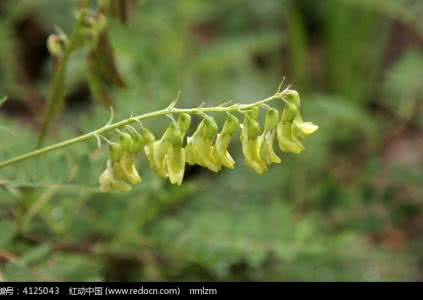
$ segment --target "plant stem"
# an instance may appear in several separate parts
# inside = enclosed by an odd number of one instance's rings
[[[48,146],[0,162],[0,169],[7,166],[26,160],[42,155],[46,153],[66,147],[74,144],[83,142],[115,129],[117,129],[141,120],[172,114],[184,113],[193,114],[219,112],[241,112],[274,100],[284,100],[284,97],[289,90],[287,89],[272,96],[255,102],[250,104],[235,104],[225,107],[203,107],[186,109],[174,108],[169,107],[164,109],[128,118],[118,122],[110,124],[85,134]]]
[[[76,25],[68,40],[68,42],[64,50],[62,57],[58,58],[57,65],[54,71],[53,82],[48,100],[47,107],[44,114],[41,128],[37,143],[37,148],[41,148],[51,123],[54,119],[61,111],[64,103],[66,91],[66,74],[69,61],[71,56],[81,45],[79,29],[82,25],[81,20],[78,20]]]

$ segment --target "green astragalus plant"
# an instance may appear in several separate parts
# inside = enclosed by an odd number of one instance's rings
[[[240,128],[240,139],[246,164],[258,174],[263,174],[272,163],[281,163],[281,159],[273,149],[275,137],[282,152],[301,153],[304,149],[302,142],[304,137],[316,131],[319,127],[311,122],[304,122],[300,110],[300,97],[297,91],[288,88],[276,93],[271,97],[248,104],[234,104],[211,107],[185,108],[176,108],[176,100],[164,109],[135,116],[113,123],[113,111],[108,123],[104,126],[93,131],[71,139],[35,150],[31,152],[0,162],[0,169],[74,144],[96,139],[100,148],[103,140],[109,144],[109,155],[105,170],[99,177],[100,190],[106,192],[114,190],[129,191],[133,185],[142,182],[136,167],[136,159],[144,152],[152,169],[161,177],[169,178],[170,182],[174,184],[182,184],[186,164],[197,165],[207,168],[214,172],[220,171],[223,167],[234,168],[235,162],[228,150],[229,144],[236,131]],[[171,123],[159,139],[141,123],[142,120],[168,116]],[[187,132],[191,125],[191,115],[200,115],[202,120],[191,137],[186,137]],[[227,113],[227,118],[220,131],[211,113]],[[103,135],[109,133],[115,133],[117,141],[112,141]],[[265,112],[264,127],[260,123],[260,111]],[[241,124],[235,114],[240,114],[243,119]]]
[[[271,164],[281,163],[281,159],[272,148],[276,137],[281,152],[301,153],[304,149],[302,138],[316,131],[318,127],[312,123],[303,121],[300,108],[301,101],[297,91],[287,88],[282,91],[280,86],[278,91],[270,97],[249,104],[227,103],[213,107],[176,108],[177,99],[164,109],[135,116],[113,123],[113,108],[109,121],[102,127],[74,138],[45,147],[41,147],[53,121],[62,110],[66,92],[66,78],[69,60],[75,52],[82,51],[86,56],[86,74],[91,93],[100,104],[111,107],[112,101],[108,93],[108,87],[124,87],[125,83],[117,68],[112,46],[108,38],[108,24],[110,16],[115,16],[116,8],[113,1],[98,1],[96,7],[89,6],[89,1],[80,1],[79,9],[75,14],[76,20],[72,31],[68,36],[62,29],[57,29],[57,33],[50,35],[47,41],[47,47],[53,59],[54,73],[46,109],[42,120],[40,134],[38,138],[38,149],[0,162],[0,169],[74,144],[96,139],[100,148],[103,142],[109,143],[109,155],[104,172],[99,177],[100,190],[106,192],[114,190],[125,191],[131,190],[132,186],[141,182],[141,177],[136,167],[136,160],[144,152],[152,169],[160,176],[169,179],[171,183],[180,185],[183,181],[186,164],[201,166],[218,173],[222,168],[235,168],[235,162],[228,150],[231,140],[240,128],[240,139],[246,164],[258,174],[264,174]],[[160,138],[156,138],[154,134],[143,125],[140,121],[159,117],[170,117],[170,124]],[[202,119],[192,136],[186,137],[193,115],[199,115]],[[227,114],[227,118],[220,131],[212,114]],[[261,125],[260,112],[265,112],[264,124]],[[236,115],[240,115],[242,119],[241,123]]]

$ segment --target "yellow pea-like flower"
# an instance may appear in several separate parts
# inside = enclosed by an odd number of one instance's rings
[[[299,136],[302,137],[313,134],[319,127],[311,122],[304,122],[301,116],[301,114],[298,114],[296,118],[295,118],[293,122],[294,128],[294,133]]]
[[[289,102],[282,112],[282,117],[277,127],[277,135],[280,149],[285,152],[300,153],[305,149],[301,141],[304,137],[313,133],[318,129],[318,126],[313,124],[312,122],[304,122],[302,118],[299,106],[300,102],[298,92],[292,91],[287,99]]]
[[[229,144],[232,137],[227,135],[220,134],[217,136],[215,145],[213,149],[213,155],[216,161],[217,162],[218,162],[220,166],[225,166],[225,167],[233,169],[235,166],[235,161],[227,150]]]
[[[141,178],[138,173],[135,166],[135,153],[133,152],[135,144],[135,142],[131,134],[118,130],[119,136],[119,140],[118,147],[113,144],[111,146],[110,156],[111,162],[110,162],[112,171],[115,178],[132,184],[136,184],[141,182]],[[117,150],[118,154],[114,154]]]
[[[132,184],[134,185],[140,183],[141,183],[142,180],[135,166],[135,157],[131,154],[127,152],[122,157],[118,162],[116,167],[119,167],[121,173],[123,173],[123,179],[127,180],[128,181]]]
[[[281,163],[281,159],[280,158],[275,152],[273,147],[274,139],[276,134],[275,130],[271,132],[267,132],[262,138],[263,139],[261,147],[261,154],[263,158],[269,166],[272,163]]]
[[[157,141],[153,141],[145,146],[145,152],[152,168],[158,175],[169,179],[174,184],[181,184],[183,179],[185,168],[185,151],[183,148],[183,135],[179,127],[182,127],[184,132],[188,130],[191,120],[189,115],[182,115],[177,122],[173,121],[166,130],[161,139]]]
[[[161,139],[162,140],[155,141],[153,144],[151,156],[152,156],[152,160],[153,164],[152,167],[153,169],[159,176],[164,177],[168,177],[167,168],[166,170],[165,160],[167,152],[168,152],[169,144],[168,142]]]
[[[143,128],[143,137],[145,141],[144,151],[149,162],[150,166],[158,175],[163,177],[167,177],[167,172],[165,166],[165,156],[167,151],[166,147],[166,143],[162,143],[163,141],[162,139],[157,141],[156,142],[154,134],[147,129]]]
[[[234,168],[235,164],[235,161],[227,150],[233,135],[239,126],[239,121],[236,117],[231,114],[228,114],[228,117],[224,124],[221,132],[217,136],[215,145],[213,149],[213,153],[214,157],[219,164],[228,168]]]
[[[197,164],[207,168],[214,172],[218,172],[220,170],[220,166],[215,157],[214,158],[213,143],[218,131],[217,125],[214,119],[210,116],[204,115],[202,120],[197,129],[192,136],[188,138],[187,143],[186,152],[187,158],[187,162],[192,165]]]
[[[107,166],[99,178],[100,191],[106,192],[114,190],[127,191],[131,190],[131,186],[119,178],[124,178],[124,174],[120,167],[116,168],[114,166],[119,164],[119,162],[122,157],[124,153],[120,144],[116,143],[111,143],[109,149],[109,158],[107,162]]]
[[[181,121],[181,116],[177,122],[173,122],[169,127],[170,129],[168,133],[164,138],[168,145],[167,152],[165,158],[165,163],[166,169],[169,179],[172,184],[176,184],[180,185],[183,180],[185,169],[185,151],[183,148],[183,141],[184,133],[181,132],[181,125],[184,132],[186,132],[190,125]]]
[[[177,146],[178,145],[172,145],[169,149],[166,159],[166,163],[169,179],[172,184],[176,184],[181,185],[184,176],[185,168],[185,151],[181,145]]]
[[[113,173],[114,173],[112,165],[112,161],[108,160],[107,167],[100,176],[99,179],[100,191],[105,192],[109,192],[115,190],[126,192],[130,191],[133,188],[129,184],[123,181],[116,178],[115,177]]]
[[[276,133],[276,128],[278,123],[279,117],[279,113],[276,109],[270,108],[266,114],[265,123],[265,127],[263,132],[261,136],[261,155],[265,162],[269,165],[273,163],[281,163],[281,159],[278,156],[274,151],[273,146],[274,140]]]
[[[247,134],[243,134],[241,138],[242,148],[245,159],[246,164],[256,172],[256,173],[261,174],[266,173],[267,169],[266,163],[262,159],[260,153],[261,144],[262,140],[258,137],[254,139],[249,139]]]
[[[259,115],[254,113],[253,115],[246,114],[241,130],[241,139],[242,149],[245,159],[246,164],[251,168],[258,174],[262,174],[267,171],[267,167],[266,162],[262,159],[261,154],[261,146],[263,142],[263,137],[259,136],[260,128],[259,123],[254,119],[250,116],[257,117]]]
[[[161,139],[153,143],[152,152],[151,154],[153,163],[153,170],[160,176],[164,177],[168,177],[168,173],[166,165],[166,156],[168,152],[171,145],[169,140],[175,133],[176,128],[173,122],[166,130]]]
[[[291,122],[292,121],[295,128],[293,135],[301,138],[305,136],[309,135],[315,132],[319,127],[311,122],[304,122],[300,110],[300,97],[298,92],[294,90],[290,90],[285,97],[285,99],[289,104],[290,107],[294,106],[297,110],[292,110],[292,112],[287,112],[286,119],[285,121]]]
[[[304,150],[304,146],[302,144],[298,139],[294,133],[294,127],[293,122],[299,113],[299,108],[292,104],[287,104],[282,113],[281,121],[277,124],[277,136],[280,150],[284,152],[300,153]]]

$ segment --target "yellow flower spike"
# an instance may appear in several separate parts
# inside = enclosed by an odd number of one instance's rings
[[[244,123],[241,130],[241,139],[242,149],[245,159],[246,164],[251,168],[258,174],[262,174],[267,170],[267,166],[265,161],[261,157],[260,151],[263,138],[259,136],[260,128],[259,124],[256,120],[251,118],[251,114],[246,114],[244,119]]]
[[[228,151],[228,146],[236,128],[240,123],[236,120],[234,128],[229,127],[229,121],[224,124],[222,131],[218,133],[218,128],[213,118],[206,115],[206,113],[244,113],[244,121],[241,127],[241,142],[246,164],[256,172],[262,174],[266,171],[269,164],[281,162],[273,148],[273,142],[276,135],[281,151],[300,153],[305,149],[302,143],[303,138],[315,132],[319,128],[314,123],[303,121],[300,111],[300,98],[299,93],[287,88],[283,90],[279,87],[278,91],[272,96],[247,104],[226,102],[220,105],[205,107],[201,105],[194,108],[175,108],[176,100],[165,108],[137,115],[115,122],[113,120],[113,109],[106,124],[88,133],[0,161],[0,169],[31,159],[44,155],[51,151],[55,151],[79,143],[83,143],[95,138],[101,148],[101,137],[111,146],[106,170],[99,176],[100,190],[105,191],[118,190],[127,191],[132,188],[131,184],[139,183],[141,180],[134,163],[137,154],[143,150],[152,168],[163,176],[168,177],[172,183],[182,184],[185,168],[185,162],[192,164],[197,164],[216,172],[224,167],[233,168],[235,163]],[[173,123],[158,142],[154,135],[143,126],[141,121],[175,115],[179,116],[178,122],[172,119]],[[278,121],[278,113],[271,109],[266,116],[264,131],[260,130],[259,119],[260,111],[262,107],[270,108],[269,104],[274,101],[283,102],[285,106]],[[203,119],[197,129],[187,140],[187,147],[183,148],[186,133],[190,126],[192,114],[202,115]],[[105,136],[115,131],[119,132],[119,143],[112,143]],[[141,125],[140,135],[131,125],[136,122]],[[52,45],[55,41],[50,40],[50,49],[59,45]],[[61,52],[57,48],[51,52]]]
[[[187,147],[186,146],[187,162],[190,164],[197,164],[207,168],[214,172],[218,172],[220,170],[220,166],[213,154],[213,143],[215,138],[217,134],[218,127],[215,121],[211,116],[203,115],[203,119],[199,125],[197,129],[192,136],[188,138]]]
[[[215,158],[219,163],[219,164],[229,168],[233,169],[235,165],[235,161],[227,150],[230,142],[234,133],[239,126],[239,120],[233,115],[228,113],[228,117],[224,124],[221,132],[217,136],[215,145],[213,149],[214,153],[213,153]]]
[[[272,163],[281,163],[281,159],[275,154],[273,147],[274,140],[276,133],[276,129],[278,122],[279,117],[279,113],[275,108],[270,108],[266,114],[265,123],[265,127],[261,137],[261,155],[268,165]]]

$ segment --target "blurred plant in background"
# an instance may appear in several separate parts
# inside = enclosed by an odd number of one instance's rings
[[[108,17],[107,35],[125,88],[117,89],[106,79],[106,87],[118,119],[164,107],[182,90],[180,105],[190,107],[222,100],[259,99],[273,93],[282,76],[302,93],[305,117],[311,115],[322,130],[306,142],[308,150],[301,156],[291,156],[264,176],[258,177],[241,162],[236,170],[225,170],[219,175],[194,167],[187,169],[184,186],[176,187],[148,172],[144,173],[143,184],[127,194],[97,192],[97,179],[107,158],[93,143],[80,144],[0,171],[0,280],[422,280],[422,275],[423,123],[423,53],[422,2],[414,0],[332,0],[322,1],[300,0],[164,1],[135,1],[112,1],[129,4],[129,15],[122,5],[112,11],[115,18]],[[0,159],[6,159],[36,146],[54,70],[45,42],[57,25],[69,34],[74,27],[79,1],[7,0],[0,3],[0,95],[10,97],[0,108],[1,134]],[[69,59],[62,113],[52,124],[46,143],[61,140],[104,125],[109,109],[100,102],[86,69],[90,49],[84,49]],[[164,130],[166,121],[147,124],[157,133]],[[238,162],[242,154],[240,146],[236,144],[232,155]],[[86,2],[95,9],[95,0]]]

